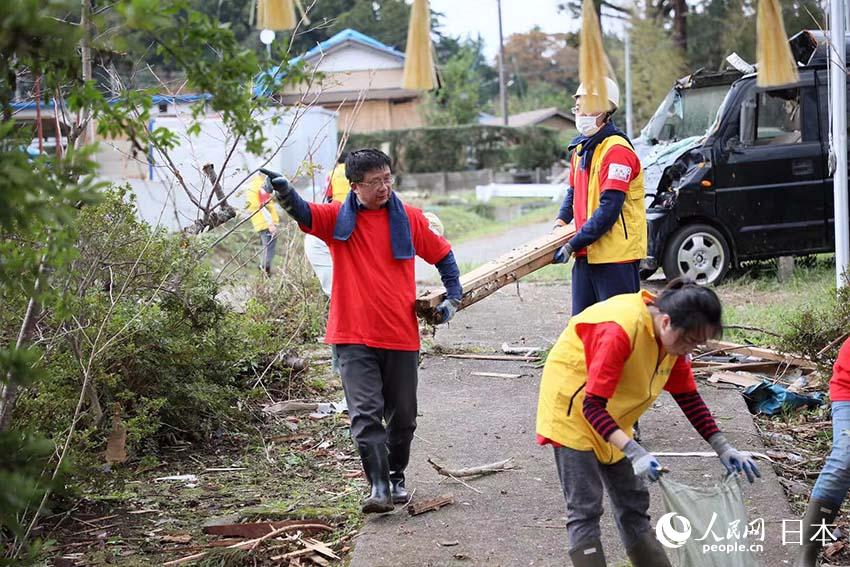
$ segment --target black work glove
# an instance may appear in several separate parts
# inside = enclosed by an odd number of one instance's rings
[[[274,193],[279,202],[283,202],[285,198],[293,189],[288,180],[281,174],[265,168],[260,168],[260,172],[267,176],[264,186],[267,192]]]

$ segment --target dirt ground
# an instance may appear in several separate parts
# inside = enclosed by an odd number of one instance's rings
[[[403,511],[368,519],[357,537],[351,563],[352,567],[472,565],[561,565],[568,564],[564,505],[550,449],[534,443],[534,422],[540,370],[524,363],[450,359],[443,356],[429,356],[424,359],[420,376],[420,417],[410,470],[410,486],[419,500],[449,493],[455,496],[456,504],[413,518]],[[544,347],[553,342],[566,323],[568,292],[564,286],[521,286],[519,296],[513,287],[502,290],[487,300],[460,313],[447,329],[438,329],[434,344],[447,349],[499,350],[503,342]],[[743,488],[751,520],[764,518],[766,539],[758,559],[766,567],[784,565],[795,551],[781,542],[782,519],[792,519],[783,491],[769,465],[762,464],[763,479]],[[695,433],[670,397],[663,395],[642,421],[645,446],[653,451],[710,451],[710,447]],[[764,448],[738,391],[701,385],[704,397],[732,442],[740,447],[757,451]],[[674,480],[697,487],[708,487],[721,477],[721,468],[716,458],[670,457],[661,459]],[[513,458],[520,470],[500,473],[469,482],[470,488],[438,476],[426,460],[429,456],[446,467],[463,468]],[[628,564],[609,512],[602,517],[605,548],[611,565]],[[664,512],[657,486],[652,486],[652,514],[654,521]],[[472,376],[472,371],[522,374],[518,379]]]

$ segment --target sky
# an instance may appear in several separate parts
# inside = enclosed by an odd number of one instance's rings
[[[488,58],[492,60],[498,52],[498,20],[496,0],[430,0],[430,9],[444,14],[442,32],[452,36],[481,35],[485,42],[485,52]],[[505,38],[514,33],[526,32],[536,25],[548,33],[576,31],[580,28],[580,20],[574,17],[568,12],[558,13],[556,0],[501,0],[502,8],[503,34]]]

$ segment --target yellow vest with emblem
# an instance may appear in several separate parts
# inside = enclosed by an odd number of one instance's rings
[[[587,247],[587,259],[590,264],[613,263],[644,259],[647,253],[647,233],[646,214],[644,202],[644,179],[642,169],[630,183],[620,216],[612,228],[596,241]],[[586,218],[590,219],[594,211],[599,207],[601,195],[600,179],[602,163],[605,155],[612,147],[623,146],[633,151],[627,140],[620,135],[612,135],[600,142],[593,152],[588,180]],[[580,160],[577,150],[573,155],[571,168],[580,168]]]
[[[544,368],[539,395],[536,426],[537,434],[563,446],[582,451],[593,450],[601,463],[610,465],[625,457],[622,452],[601,437],[584,417],[583,408],[587,378],[587,367],[583,343],[576,332],[577,325],[613,322],[621,326],[629,337],[632,349],[623,369],[622,377],[607,405],[608,412],[621,429],[631,438],[633,425],[651,405],[661,392],[678,357],[668,354],[659,362],[659,348],[655,337],[652,319],[646,302],[654,297],[647,292],[619,295],[590,307],[571,319],[568,326],[551,349]]]

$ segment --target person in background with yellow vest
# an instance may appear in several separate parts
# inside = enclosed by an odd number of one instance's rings
[[[580,135],[571,142],[569,149],[574,152],[571,161],[568,190],[555,222],[556,227],[575,221],[576,235],[556,253],[554,263],[566,263],[573,254],[577,257],[572,272],[572,316],[577,315],[591,305],[619,294],[636,292],[640,289],[639,261],[646,256],[647,232],[642,168],[627,136],[615,126],[611,118],[619,104],[619,91],[615,82],[606,77],[607,94],[611,107],[607,113],[585,114],[580,109],[581,98],[587,92],[581,84],[574,96],[578,104],[573,110]]]
[[[260,236],[262,247],[262,256],[260,267],[266,275],[270,278],[272,262],[275,254],[277,226],[280,221],[276,206],[271,199],[271,193],[266,190],[265,183],[265,177],[258,174],[251,179],[247,193],[247,207],[249,211],[254,229]]]
[[[633,567],[663,567],[671,565],[653,532],[648,513],[649,495],[645,481],[657,481],[662,471],[659,461],[632,438],[632,426],[664,390],[670,392],[694,428],[708,441],[729,473],[744,472],[751,483],[760,474],[751,457],[733,448],[722,434],[698,391],[687,355],[698,345],[722,333],[722,307],[713,290],[677,279],[656,298],[647,292],[620,295],[599,303],[574,316],[549,353],[541,381],[536,426],[538,444],[553,446],[557,469],[567,505],[567,527],[571,559],[575,567],[605,567],[599,520],[603,512],[603,486],[608,490],[620,536]]]
[[[330,203],[334,201],[343,203],[351,189],[350,183],[345,172],[345,161],[349,152],[342,152],[340,155],[334,168],[329,176],[326,192],[326,202]]]

